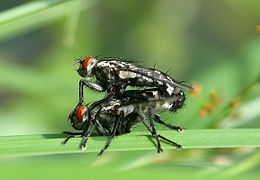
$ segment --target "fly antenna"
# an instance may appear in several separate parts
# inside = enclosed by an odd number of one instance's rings
[[[74,65],[79,64],[83,58],[77,58],[79,59],[75,59],[74,62],[75,62]]]
[[[75,60],[74,64],[73,65],[79,64],[80,62],[80,60]]]

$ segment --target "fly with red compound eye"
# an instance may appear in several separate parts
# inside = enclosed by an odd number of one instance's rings
[[[183,91],[187,88],[190,89],[191,87],[182,81],[177,81],[172,78],[165,73],[153,68],[146,68],[135,64],[125,60],[121,58],[112,57],[108,57],[100,58],[89,56],[91,57],[83,58],[78,61],[79,65],[78,72],[84,79],[81,79],[79,83],[79,104],[82,104],[84,100],[83,93],[83,87],[86,86],[94,90],[102,92],[106,91],[108,93],[120,98],[124,93],[127,86],[142,87],[155,87],[160,89],[166,96],[170,96],[178,94]],[[91,77],[95,77],[96,81],[95,83],[89,79]]]
[[[142,122],[150,132],[156,139],[157,143],[157,151],[158,153],[162,151],[160,140],[161,139],[180,149],[182,146],[157,133],[155,123],[161,124],[171,129],[182,132],[184,128],[168,124],[161,120],[158,113],[165,111],[177,111],[181,103],[183,104],[185,97],[181,96],[183,94],[165,97],[158,87],[153,89],[137,90],[130,90],[126,91],[121,99],[116,99],[109,96],[92,104],[89,108],[86,106],[80,105],[68,116],[74,128],[82,131],[77,133],[71,132],[65,132],[70,135],[63,142],[65,145],[70,138],[79,137],[83,137],[80,145],[81,149],[86,149],[86,145],[87,141],[95,129],[97,135],[108,135],[109,137],[104,147],[98,155],[102,155],[104,151],[108,148],[112,140],[116,135],[120,135],[130,133],[133,128],[137,123]]]

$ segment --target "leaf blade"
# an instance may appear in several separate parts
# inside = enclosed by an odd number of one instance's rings
[[[91,152],[99,152],[106,142],[106,137],[91,137],[88,143],[88,151],[81,151],[78,147],[80,139],[72,139],[65,147],[61,143],[65,136],[61,134],[48,135],[34,135],[12,136],[0,136],[0,157],[25,156],[42,155],[53,154],[68,153]],[[174,141],[183,145],[184,149],[203,148],[223,148],[246,147],[260,147],[260,129],[207,129],[203,130],[188,130],[183,134],[178,134],[177,132],[169,131],[161,131],[160,134]],[[125,135],[119,136],[113,141],[107,151],[125,151],[148,150],[155,150],[154,142],[154,138],[151,143],[151,135],[147,132],[135,132]],[[169,144],[162,143],[163,149],[176,149]]]

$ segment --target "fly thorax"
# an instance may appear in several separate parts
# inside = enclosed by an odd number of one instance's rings
[[[127,79],[134,78],[138,75],[136,73],[129,71],[119,71],[119,77],[122,79]]]

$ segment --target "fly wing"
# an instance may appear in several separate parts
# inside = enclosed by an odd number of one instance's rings
[[[123,59],[112,58],[108,59],[108,58],[104,60],[102,60],[100,61],[100,65],[104,67],[115,69],[120,70],[118,71],[130,72],[134,73],[139,74],[148,78],[152,79],[168,84],[172,86],[178,87],[182,89],[189,88],[187,89],[191,89],[192,88],[188,85],[182,82],[183,81],[180,82],[172,78],[165,73],[160,71],[156,69],[143,67],[127,61],[123,61]],[[128,75],[132,75],[130,74],[128,73]]]

